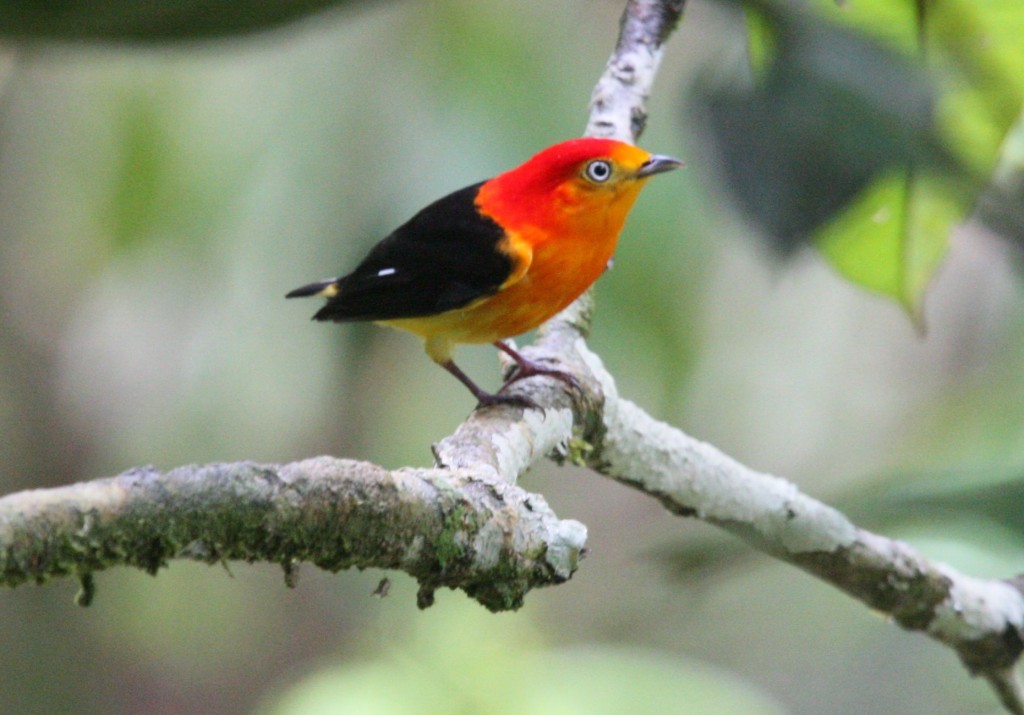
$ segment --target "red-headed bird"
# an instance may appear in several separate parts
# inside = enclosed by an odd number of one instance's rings
[[[423,337],[428,356],[459,379],[483,405],[503,403],[530,404],[527,400],[500,394],[510,383],[531,375],[548,374],[572,383],[571,376],[528,360],[502,341],[541,325],[581,295],[606,269],[629,211],[648,177],[683,166],[678,159],[649,153],[630,144],[608,139],[584,138],[559,143],[540,152],[520,166],[481,183],[463,188],[430,204],[377,244],[351,274],[294,289],[287,297],[325,296],[327,303],[313,316],[317,321],[371,321],[409,331]],[[481,390],[452,360],[455,345],[460,343],[491,343],[515,359],[518,369],[494,395]]]

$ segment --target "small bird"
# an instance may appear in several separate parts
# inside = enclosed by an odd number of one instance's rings
[[[623,224],[642,187],[651,176],[681,167],[684,163],[670,156],[654,155],[629,144],[610,139],[585,138],[566,141],[544,149],[523,164],[493,178],[458,190],[428,205],[376,245],[350,274],[313,283],[293,290],[286,297],[322,296],[328,301],[314,316],[314,320],[339,322],[370,321],[402,329],[423,337],[428,356],[462,382],[483,406],[502,404],[533,406],[531,401],[501,393],[513,382],[534,375],[549,375],[574,385],[573,376],[526,359],[503,340],[539,326],[567,306],[595,282],[609,264]],[[453,362],[454,347],[461,343],[491,343],[516,361],[517,370],[494,395],[483,390]]]

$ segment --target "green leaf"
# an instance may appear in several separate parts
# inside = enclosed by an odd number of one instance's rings
[[[741,210],[761,228],[784,255],[806,242],[814,242],[842,276],[863,287],[898,301],[918,318],[928,282],[947,251],[950,229],[971,211],[983,184],[993,172],[1008,133],[1020,113],[1024,84],[1024,10],[1017,2],[969,3],[946,0],[929,2],[865,0],[854,4],[817,0],[810,6],[767,0],[745,0],[750,22],[750,50],[755,69],[754,85],[742,90],[701,87],[696,102],[713,138],[725,182]],[[1019,207],[1002,202],[992,213],[1011,225],[1024,226]]]
[[[748,3],[761,15],[753,31],[770,37],[756,41],[753,51],[760,57],[767,56],[753,86],[737,91],[705,86],[697,102],[715,142],[728,187],[744,212],[763,228],[781,251],[790,252],[833,218],[878,176],[910,165],[946,169],[956,166],[934,132],[936,97],[927,76],[909,58],[871,38],[789,4],[760,0]]]
[[[1024,79],[1024,9],[1016,2],[996,1],[970,4],[948,0],[921,4],[921,15],[910,12],[919,3],[872,0],[837,7],[836,3],[818,1],[829,17],[846,22],[878,37],[885,37],[907,55],[919,57],[938,80],[935,130],[965,171],[952,182],[935,173],[904,170],[901,175],[880,177],[843,216],[817,234],[818,245],[831,264],[850,281],[897,300],[918,318],[928,282],[944,256],[952,227],[969,215],[983,180],[994,171],[1002,146],[1021,109]]]
[[[921,298],[933,273],[946,251],[948,233],[952,225],[962,217],[963,207],[954,188],[935,174],[915,176],[905,169],[877,179],[837,218],[818,233],[818,247],[840,274],[867,289],[897,299],[914,317],[920,317]]]

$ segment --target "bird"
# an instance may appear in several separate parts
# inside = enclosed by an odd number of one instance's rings
[[[535,328],[569,305],[600,277],[610,262],[626,217],[649,177],[682,167],[684,162],[666,155],[653,154],[626,142],[603,138],[578,138],[554,144],[507,172],[456,191],[428,205],[376,244],[350,274],[306,284],[287,293],[286,298],[321,296],[327,301],[312,317],[318,321],[348,322],[367,321],[404,330],[422,337],[427,355],[466,386],[481,407],[504,404],[535,408],[533,401],[505,393],[510,384],[533,375],[549,375],[575,387],[575,377],[524,357],[506,340]],[[452,359],[457,344],[491,344],[514,359],[516,370],[494,394],[481,389]]]

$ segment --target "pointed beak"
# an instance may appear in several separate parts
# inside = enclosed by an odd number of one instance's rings
[[[652,155],[639,169],[636,174],[637,178],[646,178],[661,173],[667,172],[684,166],[684,162],[675,158],[663,155]]]

